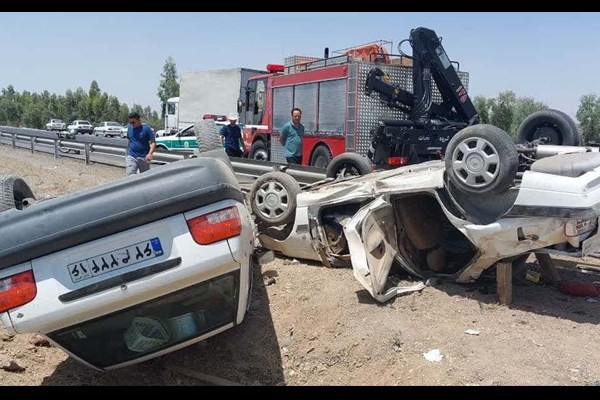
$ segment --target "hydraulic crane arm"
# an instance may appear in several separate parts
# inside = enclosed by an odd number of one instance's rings
[[[409,41],[413,50],[413,93],[407,91],[388,82],[387,75],[377,67],[371,70],[365,83],[365,91],[369,96],[373,91],[379,93],[380,98],[392,107],[408,112],[412,121],[425,123],[433,118],[440,118],[463,121],[469,125],[479,122],[477,113],[469,97],[466,89],[462,84],[458,75],[446,53],[435,31],[421,27],[412,30]],[[432,101],[432,79],[436,83],[442,97],[442,102],[439,106]]]

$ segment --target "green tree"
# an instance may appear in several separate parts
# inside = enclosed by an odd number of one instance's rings
[[[157,94],[163,105],[169,98],[179,96],[180,88],[178,81],[178,75],[175,63],[172,57],[170,55],[166,60],[161,75],[161,79],[158,88]],[[161,119],[164,119],[164,107],[161,107]]]
[[[93,98],[99,96],[101,93],[101,91],[98,84],[96,80],[93,80],[90,85],[89,91],[88,92],[88,96]]]
[[[510,134],[510,133],[515,134],[510,132],[513,122],[517,100],[516,94],[511,91],[500,92],[490,109],[491,111],[490,123],[502,129]]]
[[[19,126],[22,112],[22,106],[19,93],[15,91],[14,86],[10,85],[1,91],[0,100],[0,122],[4,125]]]
[[[589,94],[581,97],[579,106],[576,115],[576,117],[579,122],[581,129],[581,133],[584,139],[584,142],[600,142],[600,98],[594,94]]]
[[[489,99],[484,96],[476,96],[473,101],[474,106],[479,116],[479,122],[485,124],[489,124],[490,120],[491,108],[494,102],[494,99]]]

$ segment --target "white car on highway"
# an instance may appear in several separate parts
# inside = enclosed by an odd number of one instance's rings
[[[66,124],[63,120],[57,119],[51,119],[46,125],[46,130],[51,131],[61,131],[66,129]]]
[[[99,370],[110,370],[154,358],[200,341],[242,323],[249,305],[254,247],[254,226],[235,175],[226,162],[213,158],[194,158],[154,168],[147,172],[62,197],[33,202],[33,195],[24,182],[10,177],[0,178],[4,199],[14,197],[14,208],[0,213],[0,320],[12,333],[38,332],[78,360]]]
[[[74,120],[67,128],[68,131],[73,134],[92,134],[94,130],[93,126],[89,121],[85,120]]]
[[[111,121],[104,121],[97,124],[99,125],[94,128],[93,132],[96,136],[101,135],[108,137],[122,137],[122,132],[125,128],[120,123]]]

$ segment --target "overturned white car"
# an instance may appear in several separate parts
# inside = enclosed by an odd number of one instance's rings
[[[524,257],[531,253],[566,254],[577,257],[600,251],[597,223],[600,212],[600,154],[593,148],[532,145],[515,146],[511,138],[501,129],[488,125],[474,125],[459,132],[449,143],[444,161],[435,161],[354,177],[322,182],[300,189],[300,185],[284,172],[272,172],[259,177],[251,193],[252,209],[258,223],[259,238],[263,246],[292,257],[322,261],[326,266],[351,265],[355,276],[376,300],[383,302],[398,294],[399,290],[388,278],[394,264],[423,279],[436,273],[461,283],[473,281],[498,261]]]

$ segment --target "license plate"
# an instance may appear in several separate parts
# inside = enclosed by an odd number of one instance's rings
[[[123,248],[72,263],[67,266],[68,271],[72,281],[76,283],[116,270],[138,264],[144,261],[158,257],[164,254],[159,238],[152,238]]]

